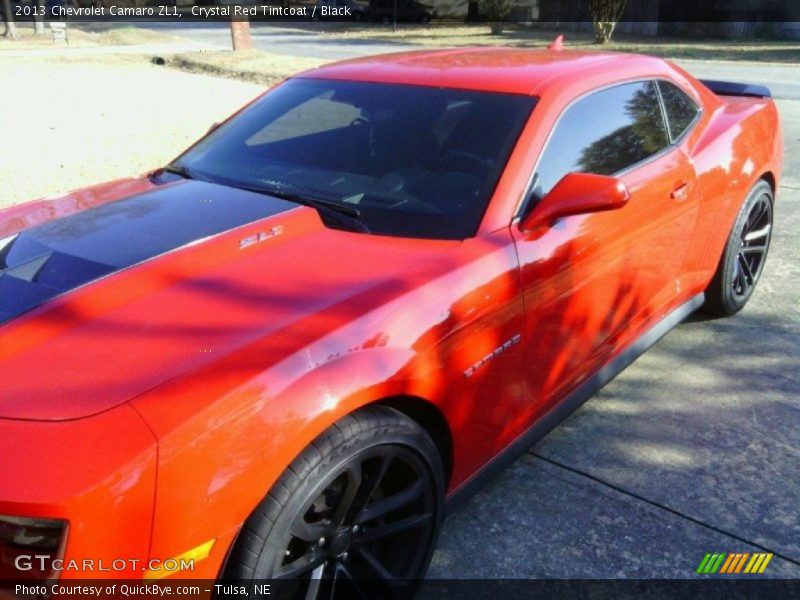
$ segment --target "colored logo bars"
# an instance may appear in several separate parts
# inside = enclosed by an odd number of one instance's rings
[[[751,574],[760,574],[764,572],[767,566],[773,557],[773,553],[707,553],[696,570],[697,574],[736,574],[740,573]]]

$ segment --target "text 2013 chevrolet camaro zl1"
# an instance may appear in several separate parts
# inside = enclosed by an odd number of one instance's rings
[[[752,85],[698,81],[670,63],[644,56],[550,50],[464,49],[379,56],[334,64],[292,77],[250,103],[164,169],[0,211],[0,563],[7,578],[108,577],[79,561],[118,566],[109,575],[120,578],[291,579],[301,597],[317,592],[349,595],[366,585],[398,591],[425,573],[444,512],[551,428],[679,321],[702,305],[716,315],[732,315],[746,304],[762,272],[770,240],[782,154],[778,116],[768,90]],[[163,568],[164,560],[191,558],[192,568]]]

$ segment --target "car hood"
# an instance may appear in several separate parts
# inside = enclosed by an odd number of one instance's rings
[[[459,243],[404,239],[342,231],[325,226],[315,210],[272,197],[208,183],[182,180],[109,202],[98,201],[88,209],[36,224],[0,240],[0,418],[59,420],[79,418],[102,412],[300,320],[313,320],[322,312],[337,325],[329,309],[373,288]]]

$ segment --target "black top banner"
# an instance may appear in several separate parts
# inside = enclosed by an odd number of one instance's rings
[[[138,20],[179,22],[190,21],[271,21],[408,22],[425,23],[430,21],[443,23],[488,22],[492,20],[486,12],[485,5],[477,0],[156,0],[46,0],[42,3],[32,0],[11,0],[15,20],[27,20],[35,18],[52,21],[134,21]],[[722,22],[752,24],[783,23],[800,23],[800,2],[792,0],[607,0],[619,23],[717,23]],[[587,0],[509,0],[510,7],[502,21],[524,23],[568,23],[591,22],[593,18]]]

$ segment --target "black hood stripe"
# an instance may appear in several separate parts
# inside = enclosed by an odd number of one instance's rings
[[[33,227],[11,237],[0,240],[0,322],[10,320],[56,297],[109,274],[203,239],[294,208],[295,204],[271,197],[204,182],[182,181],[156,190],[99,206]]]

